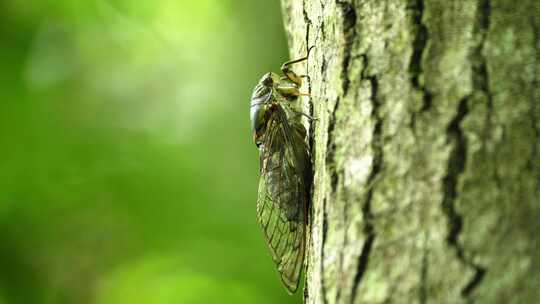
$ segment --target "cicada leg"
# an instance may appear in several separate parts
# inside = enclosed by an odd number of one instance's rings
[[[294,110],[296,109],[291,109],[292,112],[298,115],[299,115],[303,116],[307,118],[311,121],[317,121],[318,119],[314,117],[300,111]]]
[[[293,71],[290,69],[290,65],[302,62],[308,59],[310,53],[314,46],[311,46],[308,50],[306,56],[301,58],[289,61],[286,62],[282,65],[281,70],[288,80],[289,80],[294,83],[299,88],[302,84],[302,77],[306,75],[298,75]]]
[[[291,97],[306,96],[310,97],[311,95],[308,93],[301,93],[299,90],[297,85],[292,83],[285,82],[275,86],[275,89],[282,95],[287,97]]]

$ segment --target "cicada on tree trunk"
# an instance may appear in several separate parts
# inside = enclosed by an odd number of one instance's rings
[[[251,100],[250,114],[253,139],[260,151],[260,178],[257,203],[257,216],[281,279],[288,292],[292,294],[297,290],[306,250],[306,233],[308,217],[309,194],[311,185],[312,174],[311,161],[306,140],[307,132],[300,120],[300,115],[306,115],[292,108],[291,103],[297,100],[299,96],[309,94],[302,94],[299,90],[302,84],[302,80],[306,75],[298,75],[290,69],[290,65],[307,60],[311,47],[305,57],[284,63],[281,68],[283,77],[271,72],[264,75],[255,88]]]

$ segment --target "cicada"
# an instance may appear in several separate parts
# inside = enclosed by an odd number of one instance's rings
[[[303,266],[304,257],[306,249],[306,233],[308,217],[309,192],[312,172],[311,161],[306,140],[306,130],[300,120],[300,115],[304,114],[294,109],[292,104],[297,100],[298,96],[307,95],[299,92],[305,75],[300,76],[291,70],[291,65],[307,60],[311,47],[305,57],[285,62],[281,68],[283,76],[270,72],[264,75],[254,89],[251,100],[250,115],[253,139],[260,152],[260,178],[257,203],[257,216],[281,279],[288,292],[292,294],[297,290]]]

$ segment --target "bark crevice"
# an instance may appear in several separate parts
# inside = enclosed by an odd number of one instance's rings
[[[461,291],[461,296],[465,298],[470,297],[474,291],[482,281],[488,269],[472,260],[474,259],[468,255],[464,247],[459,241],[459,236],[463,228],[463,217],[456,211],[455,202],[458,196],[458,192],[457,188],[460,175],[465,171],[467,160],[467,141],[464,133],[461,127],[461,124],[468,112],[469,102],[474,93],[472,93],[462,99],[459,103],[457,113],[453,120],[450,123],[447,129],[448,138],[453,142],[453,147],[448,160],[447,174],[443,180],[444,187],[443,204],[443,209],[449,220],[449,233],[447,237],[448,244],[455,249],[458,259],[466,266],[474,271],[474,275],[467,282]],[[473,91],[479,91],[485,96],[487,104],[486,122],[484,136],[484,141],[489,140],[492,126],[493,100],[492,94],[489,88],[489,79],[487,59],[483,52],[490,25],[491,4],[489,0],[481,0],[478,4],[476,16],[475,34],[479,35],[479,41],[472,53],[472,77]],[[497,180],[497,172],[495,172],[494,180]]]
[[[342,76],[341,74],[342,82],[343,96],[347,95],[348,90],[350,85],[350,79],[348,74],[352,51],[353,47],[353,43],[355,42],[357,33],[356,30],[357,16],[356,9],[351,3],[343,1],[336,1],[337,6],[339,7],[342,14],[342,24],[343,28],[344,40],[342,68]]]
[[[306,43],[308,42],[309,34],[309,26],[312,25],[312,22],[308,15],[308,13],[306,9],[306,0],[303,0],[302,11],[304,19],[304,23],[305,22],[307,26],[306,35]],[[309,48],[309,45],[306,46]]]
[[[481,282],[486,272],[485,268],[476,263],[466,254],[465,249],[459,241],[459,237],[463,227],[463,218],[456,209],[455,202],[458,197],[458,183],[460,175],[464,172],[467,159],[467,142],[463,131],[461,128],[461,124],[468,112],[468,105],[469,97],[465,97],[459,103],[457,113],[447,128],[448,139],[452,142],[453,146],[448,160],[447,169],[447,174],[443,180],[443,198],[442,205],[443,211],[448,220],[448,228],[449,232],[446,240],[450,247],[454,248],[457,257],[463,264],[472,269],[475,273],[473,277],[467,283],[461,291],[462,297],[468,297],[472,292]]]
[[[427,303],[428,295],[428,272],[429,262],[428,257],[429,251],[427,245],[427,238],[424,234],[424,240],[422,248],[422,257],[420,273],[420,277],[419,298],[419,303],[421,304],[425,304]]]
[[[373,184],[381,172],[383,160],[382,137],[382,130],[383,120],[380,113],[380,102],[378,98],[378,90],[379,84],[376,75],[365,75],[369,64],[367,55],[362,55],[364,66],[363,70],[361,74],[362,79],[368,80],[370,84],[372,109],[371,117],[374,122],[372,145],[373,161],[370,173],[367,180],[368,189],[365,200],[362,206],[363,232],[366,237],[359,259],[355,277],[353,283],[351,303],[354,303],[355,299],[358,294],[357,290],[363,278],[368,266],[370,256],[376,237],[376,233],[374,225],[374,215],[372,211],[372,203],[374,192]]]
[[[491,5],[489,0],[481,0],[478,5],[477,12],[477,23],[475,33],[479,35],[480,40],[473,52],[473,75],[473,88],[480,91],[485,95],[487,103],[487,114],[485,128],[484,141],[488,141],[490,138],[490,133],[492,129],[493,100],[493,95],[490,90],[489,83],[489,75],[487,61],[484,51],[485,42],[489,31],[490,23]]]
[[[323,216],[322,217],[322,241],[321,239],[322,244],[326,244],[328,231],[328,223],[327,204],[327,200],[326,197],[323,201],[322,212]],[[321,287],[321,291],[323,303],[327,303],[327,296],[326,287],[324,279],[324,275],[321,275],[320,279],[321,279],[320,285]],[[324,274],[324,261],[325,257],[324,252],[324,246],[320,246],[320,254],[321,258],[320,269],[321,274]]]
[[[531,126],[533,131],[535,140],[533,144],[531,155],[527,165],[529,169],[533,172],[535,172],[535,163],[538,158],[538,147],[540,140],[540,130],[537,125],[538,118],[538,107],[537,102],[539,101],[531,97],[530,104],[530,109],[529,114],[531,122]],[[537,93],[533,91],[533,97],[536,97],[538,90],[540,84],[538,77],[540,74],[540,51],[539,47],[540,39],[540,29],[535,19],[531,15],[530,20],[533,35],[532,39],[533,47],[535,54],[535,69],[533,78],[532,83],[532,87],[536,89]],[[538,172],[538,178],[538,182],[540,182],[540,172]]]
[[[336,113],[338,109],[340,100],[339,101],[339,97],[336,101],[333,111],[329,120],[328,127],[328,136],[327,149],[326,164],[335,164],[336,143],[333,137],[333,132],[335,128],[336,122]],[[333,165],[329,167],[331,193],[334,194],[337,192],[338,182],[339,177],[338,175],[337,168]]]
[[[432,106],[433,96],[426,86],[421,78],[424,72],[422,62],[429,37],[428,29],[426,25],[423,21],[425,8],[423,0],[413,0],[409,8],[412,12],[412,22],[416,32],[412,45],[413,49],[409,66],[409,73],[412,85],[413,88],[422,93],[422,105],[420,111],[421,112],[429,111]],[[413,113],[412,123],[414,127],[416,112]]]

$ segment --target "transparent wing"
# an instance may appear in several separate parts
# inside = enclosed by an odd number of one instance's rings
[[[258,218],[282,281],[290,293],[296,292],[303,263],[305,248],[305,233],[307,218],[308,190],[311,167],[307,147],[304,141],[304,136],[300,130],[304,127],[300,125],[293,126],[288,123],[286,115],[281,106],[277,105],[271,112],[260,153],[261,167],[261,175],[257,205]]]

